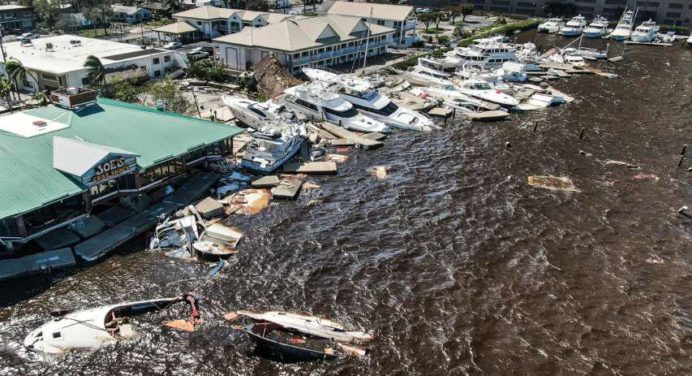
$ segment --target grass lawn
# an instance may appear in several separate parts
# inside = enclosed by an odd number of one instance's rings
[[[435,27],[426,29],[425,30],[424,32],[430,34],[439,34],[444,32],[445,30],[446,29],[438,28],[433,28]]]
[[[452,24],[454,26],[458,26],[460,27],[465,25],[466,23],[463,21],[457,21]]]
[[[100,36],[106,35],[103,29],[104,28],[98,28],[96,29],[87,29],[81,30],[77,33],[81,36],[91,38],[97,38]]]

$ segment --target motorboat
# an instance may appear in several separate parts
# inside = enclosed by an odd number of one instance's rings
[[[607,18],[601,16],[597,16],[582,32],[583,35],[588,38],[599,38],[603,37],[606,33],[609,25]]]
[[[686,42],[688,47],[692,47],[692,32],[689,37],[688,37]]]
[[[513,45],[506,43],[485,43],[481,44],[476,44],[466,47],[458,47],[446,54],[447,55],[461,60],[461,64],[470,64],[485,69],[499,68],[504,62],[511,61],[517,60],[516,49]]]
[[[528,78],[528,76],[526,68],[526,64],[515,62],[505,62],[500,69],[498,69],[495,73],[505,81],[512,82],[525,82]]]
[[[504,35],[496,35],[496,36],[474,39],[472,43],[478,45],[492,44],[503,43],[507,42],[510,38]]]
[[[418,58],[418,64],[409,71],[405,73],[405,78],[415,84],[427,86],[427,85],[446,86],[451,86],[455,85],[450,80],[450,75],[447,73],[438,69],[433,68],[428,64],[429,60],[422,58]]]
[[[487,82],[475,79],[463,81],[459,88],[460,92],[469,96],[489,102],[494,103],[506,108],[510,108],[519,104],[519,101],[515,98],[502,92],[501,90],[495,89]]]
[[[564,54],[563,57],[563,61],[565,64],[569,64],[576,67],[583,67],[587,65],[585,60],[583,56],[577,55],[568,54]]]
[[[564,24],[564,20],[561,18],[550,18],[542,23],[538,25],[537,31],[540,32],[550,33],[551,34],[558,33]]]
[[[276,127],[272,127],[271,123],[267,123],[262,130],[254,132],[250,141],[246,146],[246,149],[241,161],[241,166],[246,169],[262,174],[271,174],[296,155],[304,141],[303,135],[300,132],[292,131],[290,125],[278,123]]]
[[[292,114],[287,113],[284,106],[270,101],[260,103],[246,98],[224,95],[222,98],[223,103],[229,108],[235,118],[248,127],[255,129],[260,129],[266,126],[266,122],[275,120],[290,119]]]
[[[560,33],[563,36],[576,36],[580,35],[586,26],[586,19],[581,15],[577,15],[569,21],[561,28]]]
[[[566,103],[565,99],[559,96],[556,96],[545,93],[534,93],[527,101],[528,104],[541,108],[545,108],[560,105]]]
[[[186,302],[191,306],[192,312],[190,323],[193,327],[199,318],[199,313],[195,297],[189,293],[178,297],[155,299],[116,304],[81,310],[77,310],[65,313],[59,312],[57,317],[32,331],[24,340],[24,346],[30,350],[50,354],[59,354],[74,350],[89,350],[96,349],[102,346],[134,338],[137,334],[133,325],[129,321],[132,317],[162,310],[176,303]]]
[[[318,119],[330,122],[341,126],[346,129],[362,132],[370,132],[391,133],[390,128],[382,122],[368,116],[362,114],[349,102],[340,95],[327,90],[326,84],[319,82],[309,82],[285,90],[284,94],[281,98],[288,108],[298,113],[302,113],[306,118]]]
[[[191,249],[193,242],[199,240],[200,236],[197,224],[197,219],[193,214],[176,219],[166,218],[163,222],[156,226],[153,236],[150,240],[149,249],[153,251],[160,250],[166,250],[166,255],[170,257],[179,258],[191,258]]]
[[[370,333],[346,330],[343,325],[320,317],[279,311],[263,312],[237,311],[228,313],[224,316],[227,320],[234,321],[241,319],[250,319],[254,322],[243,327],[246,334],[260,347],[268,350],[282,359],[294,361],[329,360],[344,356],[364,356],[368,352],[364,345],[375,339]]]
[[[333,73],[317,69],[304,68],[303,72],[312,80],[325,82],[331,84],[330,88],[334,90],[361,112],[366,115],[381,121],[391,127],[423,131],[431,131],[434,126],[433,121],[425,115],[394,103],[391,99],[372,87],[370,83],[364,80],[346,75],[337,75]]]
[[[588,48],[579,46],[581,47],[575,48],[570,47],[562,50],[563,55],[567,55],[580,56],[587,60],[602,60],[608,58],[608,50],[600,50],[593,48]]]
[[[653,20],[649,19],[650,20],[645,21],[633,31],[630,38],[633,42],[642,43],[648,43],[652,42],[656,40],[659,28]]]
[[[608,37],[613,40],[619,41],[623,41],[629,39],[631,35],[634,24],[634,19],[636,18],[636,14],[634,11],[625,9],[617,25],[614,30],[610,33]]]

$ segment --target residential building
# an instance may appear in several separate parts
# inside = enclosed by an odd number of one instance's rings
[[[147,201],[157,203],[165,196],[153,192],[170,185],[169,192],[202,167],[208,160],[232,153],[232,138],[243,130],[236,127],[104,98],[97,98],[94,90],[70,89],[51,93],[51,105],[0,116],[0,229],[0,257],[4,256],[3,247],[12,248],[58,230],[87,215],[100,215],[125,199],[147,194]],[[177,207],[165,201],[162,213],[175,211]],[[112,221],[115,217],[107,214],[100,217]],[[80,242],[80,237],[67,233]],[[118,215],[123,220],[129,216]],[[127,210],[117,207],[121,213]],[[154,215],[150,220],[157,222]]]
[[[3,35],[12,34],[20,34],[20,33],[33,30],[35,19],[35,15],[32,7],[17,5],[0,5],[0,29]]]
[[[173,17],[179,22],[185,22],[193,26],[200,31],[203,38],[213,38],[231,33],[238,32],[247,26],[259,27],[274,23],[280,22],[293,16],[286,14],[222,8],[210,6],[204,6],[192,9],[174,14]]]
[[[220,57],[231,70],[244,71],[261,60],[267,53],[274,53],[280,62],[293,73],[297,73],[304,67],[325,67],[359,60],[365,55],[366,45],[368,56],[384,55],[387,46],[395,45],[393,37],[395,30],[385,26],[364,22],[361,18],[333,15],[316,17],[303,17],[292,19],[258,28],[245,28],[240,32],[213,39],[214,44],[218,46]]]
[[[27,79],[19,84],[22,89],[32,92],[45,89],[50,90],[69,87],[82,87],[88,84],[87,71],[84,64],[88,56],[93,55],[100,59],[107,72],[107,76],[122,74],[126,71],[133,71],[152,78],[163,77],[166,72],[174,68],[174,52],[166,50],[151,48],[143,49],[137,45],[116,42],[107,40],[88,38],[72,35],[61,35],[34,39],[30,43],[12,42],[4,44],[5,53],[7,60],[15,59],[21,62],[28,72]],[[0,60],[0,71],[4,72],[4,63]]]
[[[126,22],[130,24],[136,24],[141,22],[146,21],[152,18],[152,13],[149,9],[132,6],[112,5],[111,8],[113,12],[112,20],[120,20]]]
[[[560,0],[448,0],[443,4],[433,0],[411,0],[416,5],[432,7],[472,3],[476,9],[493,12],[522,14],[543,16],[546,4],[552,3],[575,4],[576,12],[590,18],[600,15],[607,17],[610,21],[617,21],[626,7],[630,9],[640,8],[636,23],[652,18],[659,24],[673,25],[692,26],[692,1],[686,0]]]
[[[416,33],[417,18],[412,6],[370,3],[357,3],[342,1],[335,1],[326,13],[330,15],[338,15],[358,17],[364,21],[394,29],[395,31],[393,38],[397,47],[409,47],[413,43],[418,40]]]

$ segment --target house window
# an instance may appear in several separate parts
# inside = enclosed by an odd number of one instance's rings
[[[57,81],[57,76],[52,74],[46,73],[41,73],[41,78],[45,80],[54,81],[58,82]]]
[[[164,62],[170,62],[171,58],[170,56],[164,56]]]
[[[158,64],[160,63],[160,59],[158,57],[153,59],[153,64]]]
[[[160,70],[156,70],[155,72],[154,70],[154,75],[155,77],[159,77],[161,76],[161,72]]]

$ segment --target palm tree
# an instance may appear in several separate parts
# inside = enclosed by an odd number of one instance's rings
[[[9,59],[6,64],[5,69],[9,80],[13,83],[15,91],[17,97],[20,98],[19,91],[19,82],[22,82],[26,80],[27,76],[30,76],[38,85],[38,79],[30,72],[26,70],[26,69],[20,61],[15,59]]]
[[[100,59],[93,55],[89,55],[86,59],[84,65],[87,71],[87,77],[89,80],[92,87],[96,88],[106,85],[106,80],[105,69],[100,60]]]
[[[0,78],[0,97],[4,97],[7,103],[9,108],[12,109],[12,106],[10,97],[10,93],[11,93],[13,89],[13,85],[7,80],[3,78]]]

